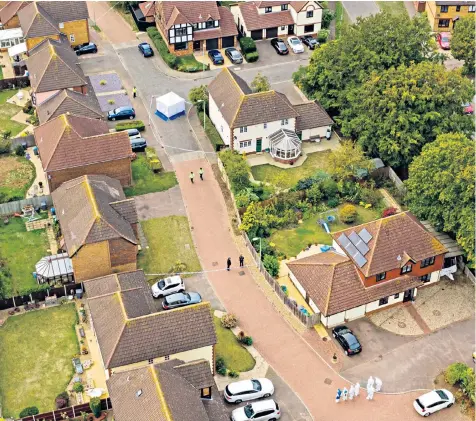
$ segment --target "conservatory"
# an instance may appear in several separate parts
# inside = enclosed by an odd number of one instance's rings
[[[59,253],[61,254],[43,257],[36,265],[36,270],[35,274],[38,284],[48,283],[50,284],[63,283],[61,284],[74,282],[74,278],[72,262],[67,253]]]
[[[270,154],[275,160],[286,163],[294,163],[298,159],[301,154],[301,141],[294,131],[284,129],[280,129],[269,136]]]

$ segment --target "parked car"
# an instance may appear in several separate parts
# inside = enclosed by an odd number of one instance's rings
[[[225,54],[228,58],[233,64],[239,64],[243,63],[243,57],[241,53],[235,48],[234,47],[230,47],[230,48],[225,49]]]
[[[96,53],[98,52],[98,49],[96,44],[92,43],[87,43],[80,46],[75,47],[74,49],[76,53],[78,56],[83,54]]]
[[[464,114],[469,115],[474,113],[474,108],[473,103],[465,103],[464,105],[463,103],[464,113]]]
[[[209,50],[208,53],[208,55],[210,59],[214,65],[220,65],[224,64],[224,59],[222,55],[219,50]]]
[[[184,282],[180,276],[174,275],[175,276],[168,277],[160,280],[154,284],[153,284],[151,288],[153,297],[156,298],[160,298],[172,294],[180,292],[184,292],[185,288]]]
[[[126,132],[127,132],[130,139],[134,139],[142,137],[138,129],[127,129]]]
[[[301,42],[307,46],[312,50],[313,50],[316,48],[320,47],[320,45],[318,41],[310,35],[306,35],[300,38]]]
[[[164,310],[172,309],[189,305],[196,304],[200,303],[202,300],[200,294],[193,292],[184,292],[182,293],[177,293],[166,296],[162,302],[162,306]]]
[[[417,413],[425,417],[426,417],[439,410],[451,407],[455,402],[455,398],[451,392],[445,389],[437,389],[422,395],[414,401],[413,405]]]
[[[288,37],[287,42],[288,40],[288,44],[293,51],[294,53],[299,54],[297,53],[302,53],[304,52],[304,48],[302,43],[301,42],[298,37],[294,36],[290,36],[292,37]]]
[[[450,50],[450,48],[451,34],[448,32],[442,32],[437,34],[437,41],[440,46],[443,50]]]
[[[135,111],[133,107],[125,106],[123,107],[119,107],[115,109],[108,112],[108,117],[107,115],[108,120],[112,120],[112,121],[124,119],[131,119],[131,120],[135,118]]]
[[[352,355],[360,353],[362,349],[361,345],[357,338],[349,328],[343,325],[336,327],[332,329],[332,335],[338,342],[344,350],[346,356]]]
[[[73,366],[76,374],[82,374],[84,370],[83,367],[83,366],[79,358],[73,358],[72,361]]]
[[[275,38],[271,40],[271,44],[272,46],[276,51],[279,55],[285,55],[289,53],[289,51],[286,45],[282,39],[278,38]]]
[[[143,54],[144,57],[150,57],[154,55],[154,52],[150,45],[146,42],[142,42],[144,43],[140,43],[138,46],[139,51]]]
[[[145,139],[141,137],[137,138],[130,139],[131,147],[132,151],[137,152],[139,152],[144,151],[147,146],[147,143]]]
[[[262,397],[267,398],[271,396],[274,392],[274,388],[273,384],[269,379],[263,378],[246,380],[231,383],[225,387],[224,393],[224,397],[227,402],[237,404],[246,401],[262,398]]]
[[[242,421],[253,420],[266,421],[277,420],[281,418],[281,412],[279,406],[274,400],[270,399],[268,400],[260,401],[251,403],[242,407],[236,409],[232,411],[231,417],[230,417],[232,421]]]

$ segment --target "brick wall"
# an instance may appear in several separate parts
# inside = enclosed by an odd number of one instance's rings
[[[125,265],[133,265],[133,268],[129,270],[135,270],[137,258],[138,246],[122,238],[118,239],[114,239],[109,241],[109,245],[110,259],[112,269],[114,270],[118,267],[121,267]]]
[[[98,243],[88,244],[81,247],[77,253],[72,257],[72,261],[76,282],[103,276],[107,275],[112,273],[110,261],[108,240]]]
[[[87,20],[77,20],[79,21],[64,22],[64,28],[60,30],[66,34],[68,39],[73,47],[74,46],[89,42],[89,29],[88,25]],[[74,35],[75,41],[71,43],[70,35]]]
[[[64,182],[84,175],[105,175],[119,180],[123,186],[127,186],[131,185],[132,178],[131,167],[131,162],[130,158],[124,158],[124,159],[102,163],[93,164],[85,166],[56,171],[47,173],[52,177],[49,181],[50,192],[54,191],[57,188]]]

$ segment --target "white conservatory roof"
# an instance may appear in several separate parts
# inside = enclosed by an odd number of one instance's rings
[[[269,136],[270,145],[273,149],[288,150],[293,150],[301,148],[301,141],[294,131],[286,129],[280,129],[274,133]]]
[[[60,254],[43,257],[36,265],[36,270],[37,276],[40,276],[44,278],[52,278],[70,274],[73,273],[73,269],[72,262],[67,253],[62,253]]]

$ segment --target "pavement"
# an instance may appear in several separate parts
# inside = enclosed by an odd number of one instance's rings
[[[137,211],[139,220],[142,221],[155,218],[171,216],[175,215],[180,216],[186,216],[185,208],[183,202],[179,186],[175,186],[165,191],[135,196],[136,209]]]
[[[214,289],[210,282],[209,282],[205,273],[199,273],[201,274],[196,274],[189,277],[185,278],[184,282],[186,286],[186,290],[189,291],[198,292],[201,296],[203,301],[209,301],[213,310],[217,310],[225,312],[225,308],[218,298]]]
[[[378,5],[375,1],[343,1],[342,3],[350,19],[353,23],[356,22],[358,17],[362,17],[363,18],[380,12],[380,9]]]

